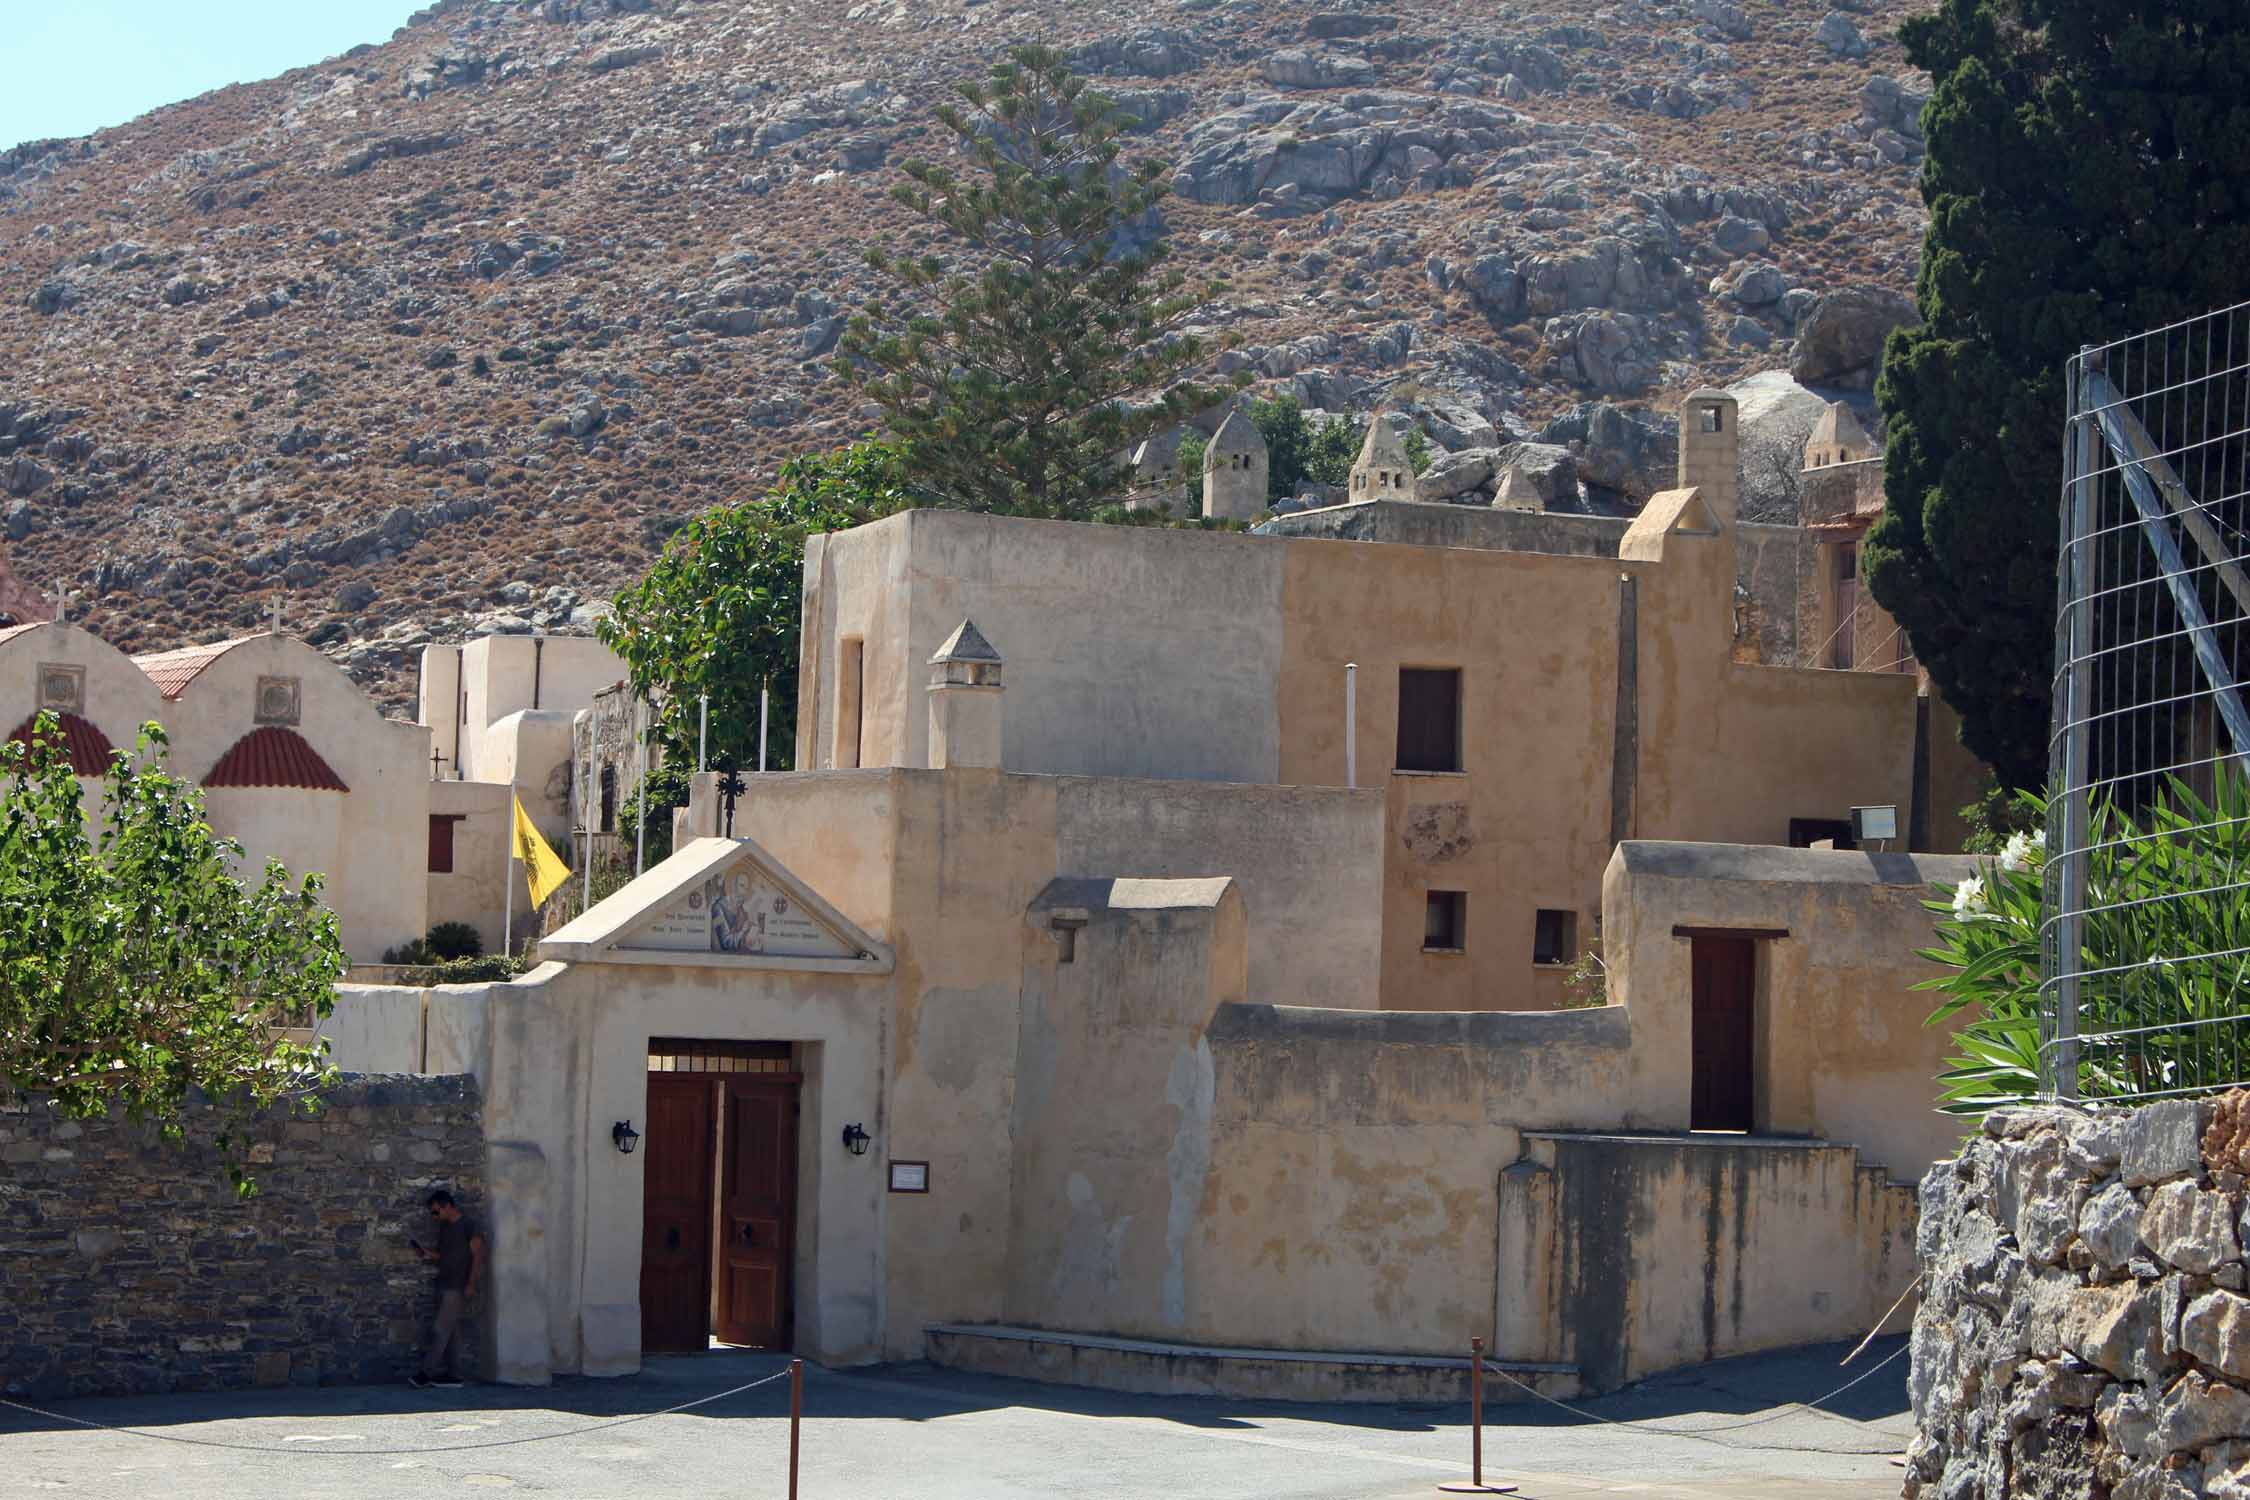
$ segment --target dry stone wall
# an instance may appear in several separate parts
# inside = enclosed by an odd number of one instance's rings
[[[2246,1297],[2244,1174],[2250,1167],[2250,1092],[2212,1100],[2168,1100],[2133,1110],[2032,1106],[1994,1113],[1954,1160],[1937,1164],[1923,1179],[1918,1252],[1926,1286],[1913,1331],[1910,1393],[1917,1424],[1904,1491],[1906,1500],[2062,1500],[2188,1500],[2192,1497],[2250,1497],[2250,1297]]]
[[[407,1375],[433,1297],[430,1272],[407,1249],[409,1235],[433,1242],[423,1201],[430,1188],[445,1186],[480,1220],[483,1166],[480,1099],[473,1078],[345,1074],[313,1114],[271,1111],[253,1124],[249,1156],[258,1191],[246,1200],[235,1194],[213,1149],[208,1105],[191,1105],[184,1144],[165,1143],[155,1129],[122,1118],[66,1121],[36,1099],[0,1106],[0,1391],[31,1398],[387,1380]]]

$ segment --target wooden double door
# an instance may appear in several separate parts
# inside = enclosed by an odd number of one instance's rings
[[[644,1182],[644,1231],[640,1285],[643,1350],[649,1352],[702,1350],[714,1334],[722,1343],[786,1350],[792,1341],[794,1226],[799,1078],[793,1074],[652,1073],[648,1074]]]

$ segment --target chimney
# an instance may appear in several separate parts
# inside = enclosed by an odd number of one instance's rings
[[[1000,768],[1002,744],[1002,658],[971,621],[966,619],[930,660],[929,699],[929,765],[932,770],[960,767]]]
[[[1688,396],[1681,410],[1677,489],[1700,489],[1703,500],[1723,527],[1732,525],[1737,519],[1739,499],[1739,465],[1738,402],[1724,390],[1706,388]]]

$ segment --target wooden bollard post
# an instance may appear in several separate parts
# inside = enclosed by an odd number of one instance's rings
[[[790,1365],[790,1407],[788,1500],[797,1500],[799,1473],[799,1435],[802,1407],[803,1365],[801,1360],[793,1359]]]
[[[1437,1488],[1442,1492],[1508,1494],[1517,1492],[1517,1486],[1485,1483],[1482,1474],[1482,1368],[1484,1361],[1484,1344],[1481,1337],[1471,1337],[1471,1383],[1472,1475],[1468,1482],[1452,1481],[1440,1484]]]

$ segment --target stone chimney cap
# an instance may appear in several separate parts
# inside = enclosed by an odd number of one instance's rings
[[[971,620],[964,619],[957,629],[930,659],[930,665],[939,665],[951,662],[971,662],[1001,664],[1002,658]]]

